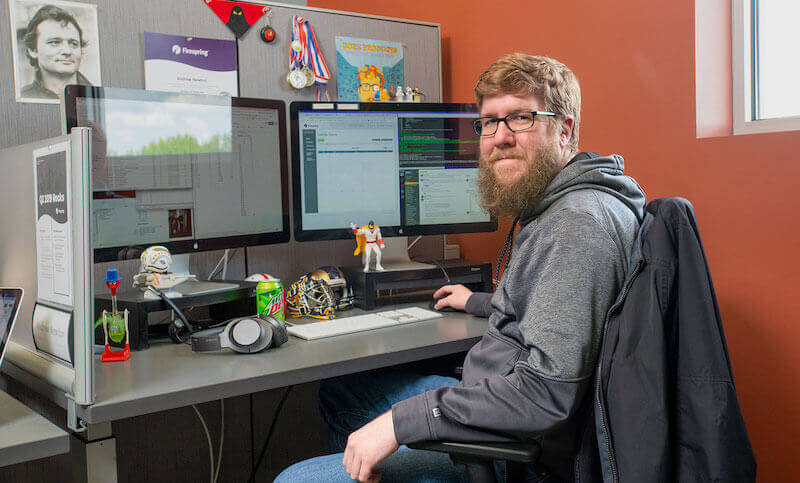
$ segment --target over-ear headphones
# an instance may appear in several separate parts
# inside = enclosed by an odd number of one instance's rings
[[[251,316],[231,319],[224,327],[197,332],[191,335],[191,344],[193,352],[201,352],[216,351],[226,347],[240,353],[254,353],[270,348],[278,347],[288,340],[288,335],[284,324],[274,316]]]

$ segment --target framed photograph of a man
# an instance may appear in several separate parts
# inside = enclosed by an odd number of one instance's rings
[[[13,58],[15,99],[19,102],[48,103],[58,104],[63,96],[65,86],[70,84],[101,85],[99,49],[99,40],[96,5],[55,0],[9,0]]]

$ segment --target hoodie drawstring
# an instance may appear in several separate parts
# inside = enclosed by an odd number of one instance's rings
[[[504,245],[497,262],[493,279],[495,289],[499,286],[500,278],[499,280],[500,267],[506,254],[507,254],[503,268],[503,274],[507,268],[510,261],[513,243],[513,237],[516,226],[518,223],[520,218],[516,217],[513,222],[510,230],[506,238]]]

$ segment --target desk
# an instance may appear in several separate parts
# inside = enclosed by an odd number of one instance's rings
[[[292,337],[282,347],[256,354],[242,355],[227,351],[216,353],[193,353],[188,345],[177,346],[171,343],[153,344],[148,350],[131,353],[131,359],[121,363],[95,363],[96,399],[92,406],[78,408],[78,417],[90,425],[106,426],[99,437],[108,442],[111,421],[272,389],[383,367],[466,351],[480,339],[487,327],[487,320],[460,313],[443,313],[443,318],[313,341],[307,341]],[[7,372],[29,386],[35,386],[36,382],[19,370]],[[364,311],[354,309],[341,315],[358,315]],[[63,398],[52,397],[57,404],[65,406]],[[92,444],[92,438],[87,438],[87,444]]]
[[[65,453],[69,452],[69,435],[50,422],[4,392],[0,391],[0,467]]]

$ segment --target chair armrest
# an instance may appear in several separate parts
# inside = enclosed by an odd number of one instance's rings
[[[541,446],[536,442],[484,443],[469,443],[446,441],[422,441],[406,445],[410,448],[422,450],[436,451],[450,454],[452,456],[463,456],[482,459],[512,461],[525,464],[533,464],[539,460],[541,453]]]

